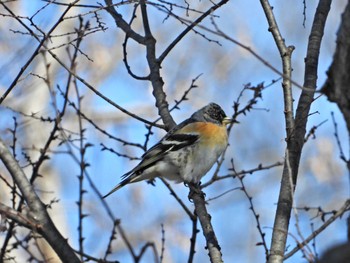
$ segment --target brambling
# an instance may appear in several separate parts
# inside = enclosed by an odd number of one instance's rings
[[[163,177],[178,183],[182,182],[189,183],[199,183],[200,179],[208,172],[228,145],[228,136],[226,126],[232,121],[226,115],[220,106],[214,103],[210,103],[196,112],[188,119],[171,129],[157,144],[152,147],[143,155],[140,163],[133,169],[122,176],[122,181],[117,185],[107,194],[103,198],[108,196],[125,185],[144,180],[152,180],[157,177]]]

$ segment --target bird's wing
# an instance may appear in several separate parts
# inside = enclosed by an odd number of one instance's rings
[[[199,137],[197,133],[190,131],[185,132],[181,129],[191,122],[187,120],[180,124],[174,129],[168,132],[162,140],[158,143],[149,149],[142,157],[142,161],[133,169],[122,176],[122,181],[116,186],[107,194],[102,198],[105,198],[125,185],[129,183],[137,181],[142,180],[140,174],[145,170],[150,167],[151,167],[161,160],[171,151],[176,151],[194,144],[198,141]]]
[[[165,137],[158,143],[149,149],[142,157],[142,161],[132,170],[122,176],[123,179],[133,174],[140,174],[146,169],[152,166],[156,163],[161,160],[171,151],[176,151],[193,144],[199,139],[198,135],[194,134],[179,134],[175,133],[175,134],[168,135]]]

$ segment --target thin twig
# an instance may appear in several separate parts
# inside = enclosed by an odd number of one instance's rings
[[[27,61],[21,68],[19,72],[5,92],[1,97],[0,100],[0,104],[2,104],[5,99],[13,89],[22,75],[28,67],[33,61],[35,57],[39,54],[40,50],[44,45],[46,41],[50,38],[51,34],[64,19],[65,16],[68,12],[79,0],[75,0],[75,1],[69,4],[60,17],[47,33],[41,40],[37,37],[35,33],[28,27],[13,13],[11,9],[10,9],[1,1],[0,0],[0,4],[23,26],[29,31],[32,36],[36,38],[39,42],[39,44],[31,56]]]
[[[294,248],[284,256],[284,260],[292,256],[293,255],[312,240],[325,229],[333,222],[338,218],[342,216],[344,213],[350,209],[350,200],[346,200],[344,204],[338,211],[316,230],[312,232],[313,233],[302,242],[297,244],[295,248]]]
[[[227,0],[223,0],[216,4],[215,4],[212,6],[205,12],[193,22],[188,26],[187,26],[185,30],[179,34],[163,52],[159,57],[158,59],[157,59],[160,64],[170,52],[178,43],[182,38],[196,26],[203,21],[203,19],[207,17],[213,13],[216,10],[221,7],[229,1]]]
[[[190,210],[184,203],[172,188],[171,186],[164,178],[160,177],[159,178],[164,184],[168,189],[170,192],[170,193],[180,205],[186,213],[190,218],[192,220],[196,219],[195,218],[195,216]]]
[[[197,235],[199,231],[197,227],[198,219],[196,214],[195,214],[193,219],[192,220],[192,234],[190,240],[190,249],[189,254],[188,263],[192,263],[193,262],[195,253],[196,253],[195,248],[196,243]]]
[[[244,193],[247,198],[250,205],[249,209],[251,210],[254,216],[255,220],[257,224],[256,226],[258,230],[259,234],[261,238],[261,242],[259,242],[255,245],[259,246],[263,246],[265,253],[266,260],[267,262],[269,255],[269,251],[266,242],[265,238],[265,234],[262,229],[260,221],[260,216],[257,212],[253,204],[252,196],[250,196],[245,186],[244,181],[244,175],[238,175],[235,173],[235,169],[233,164],[233,160],[231,160],[231,169],[233,170],[235,177],[239,179],[241,185],[241,189]]]

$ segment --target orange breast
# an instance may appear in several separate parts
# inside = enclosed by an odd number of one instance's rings
[[[196,122],[188,125],[180,130],[179,132],[199,134],[201,134],[201,141],[207,143],[209,147],[210,146],[214,146],[218,144],[227,144],[227,133],[226,126],[224,125],[219,125],[208,122]]]

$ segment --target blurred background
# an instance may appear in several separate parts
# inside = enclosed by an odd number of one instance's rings
[[[195,32],[188,33],[175,47],[163,62],[161,73],[170,108],[189,89],[193,80],[197,87],[190,90],[186,100],[171,113],[177,123],[187,118],[196,110],[212,101],[220,104],[229,116],[233,114],[233,105],[243,88],[250,83],[253,87],[263,82],[266,87],[254,108],[245,115],[240,115],[230,134],[229,146],[218,175],[230,174],[231,158],[234,162],[236,171],[247,170],[282,162],[285,154],[285,125],[282,87],[280,77],[245,49],[208,31],[219,29],[234,39],[249,47],[271,65],[281,71],[281,60],[261,6],[257,1],[238,0],[229,2],[203,21]],[[144,145],[148,131],[145,124],[123,113],[96,95],[78,80],[76,89],[70,89],[69,100],[77,105],[77,97],[82,96],[80,110],[95,124],[82,120],[85,142],[93,145],[86,149],[84,159],[89,165],[84,176],[83,187],[86,191],[83,201],[84,220],[83,225],[85,253],[98,258],[105,254],[114,223],[91,184],[103,195],[120,181],[120,176],[134,167],[138,162],[103,149],[103,145],[122,155],[138,158],[144,153],[141,148],[121,143],[98,130],[95,125],[108,133],[127,142]],[[123,62],[123,49],[124,35],[116,26],[114,21],[106,11],[86,6],[99,6],[95,1],[82,0],[79,7],[72,8],[53,33],[47,45],[65,63],[69,66],[69,42],[75,38],[74,32],[79,25],[78,13],[86,24],[89,20],[91,33],[83,38],[75,69],[78,75],[115,103],[145,119],[153,121],[159,118],[150,82],[133,79],[128,73]],[[0,106],[0,135],[10,146],[13,142],[13,130],[16,126],[16,157],[29,175],[33,172],[28,160],[36,161],[54,124],[41,118],[55,118],[56,107],[61,108],[65,100],[59,91],[66,86],[68,72],[46,52],[41,52],[28,67],[13,90]],[[313,136],[308,139],[303,151],[295,197],[295,208],[321,208],[325,211],[338,210],[349,196],[349,178],[345,163],[341,160],[331,112],[338,126],[338,134],[345,156],[349,153],[348,134],[341,114],[335,104],[328,102],[325,96],[320,96],[313,103],[307,129],[320,125]],[[164,262],[187,262],[192,226],[187,215],[162,182],[157,179],[155,187],[144,182],[127,186],[105,199],[114,216],[119,219],[127,237],[137,251],[148,241],[154,242],[159,252],[165,239]],[[79,240],[78,230],[79,222],[78,208],[80,167],[78,162],[80,151],[78,137],[79,132],[78,117],[75,108],[69,105],[61,123],[66,135],[70,135],[71,143],[59,143],[62,137],[49,147],[49,158],[40,169],[41,178],[35,180],[35,188],[45,203],[55,200],[49,212],[58,228],[74,248],[78,248]],[[204,189],[207,199],[219,197],[209,202],[208,207],[225,262],[265,262],[264,248],[256,245],[261,240],[249,202],[244,192],[236,188],[242,185],[236,177],[216,182]],[[287,45],[295,46],[292,58],[293,80],[302,86],[307,42],[317,1],[270,1],[278,24]],[[4,93],[38,45],[37,41],[0,6],[0,95]],[[243,180],[260,220],[268,247],[270,243],[283,166],[247,174]],[[56,22],[67,6],[35,0],[9,2],[8,6],[33,30],[39,33],[30,20],[46,33]],[[186,25],[166,14],[160,6],[167,6],[161,0],[148,4],[150,27],[157,41],[157,56],[185,29]],[[338,0],[333,3],[327,22],[320,55],[318,75],[318,87],[322,86],[335,49],[336,34],[347,0]],[[323,223],[316,209],[295,209],[291,221],[287,249],[293,248]],[[337,220],[310,243],[309,248],[314,253],[321,254],[326,248],[346,240],[346,221]],[[145,49],[130,39],[127,45],[128,63],[135,74],[143,77],[148,72]],[[174,13],[191,22],[201,14],[190,10],[205,11],[212,5],[212,1],[174,2],[180,6],[190,6],[188,10],[174,7]],[[134,262],[118,230],[108,259],[123,262]],[[194,262],[209,262],[203,235],[198,233]],[[181,184],[171,184],[176,193],[190,209],[194,208],[187,198],[188,188]],[[128,22],[132,18],[133,4],[125,2],[116,8]],[[0,201],[7,205],[11,204],[11,191],[1,179]],[[150,147],[165,135],[164,129],[152,128],[152,134],[146,147]],[[17,249],[12,254],[19,263],[31,257],[23,249]],[[141,16],[138,9],[132,28],[143,35]],[[240,107],[244,107],[253,96],[253,91],[247,90],[240,99]],[[302,252],[298,252],[285,262],[305,262]],[[140,262],[154,262],[153,255],[149,250]],[[11,183],[11,179],[4,167],[0,166],[0,175]],[[301,90],[293,86],[295,107]],[[215,166],[201,182],[207,182],[215,170]],[[0,232],[0,246],[6,234]],[[18,235],[24,234],[25,230],[18,228]]]

